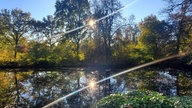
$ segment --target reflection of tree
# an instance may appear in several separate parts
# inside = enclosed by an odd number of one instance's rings
[[[32,87],[32,91],[30,95],[32,96],[32,101],[30,102],[33,102],[36,108],[37,107],[41,107],[53,101],[61,96],[62,86],[59,85],[61,82],[64,82],[64,80],[62,81],[62,76],[57,73],[58,72],[50,71],[47,72],[45,71],[41,72],[35,72],[33,73],[31,78],[30,81]],[[62,83],[64,84],[66,83]]]
[[[180,93],[179,91],[180,95],[192,95],[192,79],[191,75],[181,74],[179,74],[179,78],[178,81],[179,79]]]
[[[12,92],[13,94],[14,89],[14,88],[15,87],[11,86],[14,81],[9,74],[11,73],[7,73],[1,72],[0,75],[0,107],[2,108],[8,106],[10,106],[14,104],[13,101],[14,103],[14,98]]]
[[[70,70],[63,70],[63,72],[59,71],[49,71],[35,72],[33,73],[31,78],[30,81],[32,88],[31,96],[33,97],[31,102],[33,102],[36,108],[37,107],[41,107],[46,105],[58,99],[59,98],[77,90],[85,86],[85,83],[81,82],[80,80],[83,75],[84,75],[82,71],[76,70],[72,70],[68,69]],[[83,105],[82,103],[86,104],[86,101],[82,101],[84,100],[82,99],[86,97],[86,91],[81,92],[83,93],[76,94],[54,105],[55,107],[68,106],[75,108],[77,107],[78,108],[82,105]]]
[[[164,94],[165,95],[176,95],[174,94],[181,95],[191,95],[192,88],[191,88],[192,83],[191,83],[192,81],[190,77],[189,73],[185,72],[185,73],[179,70],[171,69],[154,69],[146,68],[140,70],[134,71],[130,73],[125,77],[121,78],[118,77],[118,80],[121,81],[125,80],[126,82],[126,88],[127,86],[129,90],[134,89],[138,89],[136,88],[143,89],[147,89],[156,91]]]
[[[175,80],[176,85],[176,89],[177,95],[181,96],[182,95],[192,95],[192,75],[191,71],[190,71],[186,69],[181,70],[177,70],[171,69],[173,70],[169,70],[171,75],[175,76],[176,78],[176,82]]]
[[[101,74],[104,70],[92,69],[88,70],[84,69],[79,69],[76,68],[72,69],[66,69],[55,71],[44,71],[22,72],[14,70],[11,72],[0,72],[0,107],[41,107],[50,103],[64,96],[88,85],[90,81],[97,81],[102,79],[106,77],[105,75]],[[104,96],[106,92],[112,93],[121,92],[127,89],[132,90],[139,88],[143,88],[158,91],[162,90],[168,92],[173,86],[177,86],[175,81],[171,82],[169,78],[163,76],[163,74],[159,74],[159,72],[169,72],[171,74],[177,71],[175,70],[171,70],[173,71],[167,70],[147,69],[143,69],[132,72],[127,75],[117,77],[112,80],[108,83],[104,82],[97,85],[93,88],[89,88],[71,96],[53,106],[56,107],[61,107],[82,108],[91,107],[96,101]],[[191,78],[185,74],[179,74],[178,84],[180,89],[179,93],[183,95],[189,94],[190,96],[192,91],[191,86]],[[110,87],[108,92],[106,88]],[[167,80],[170,83],[166,83]],[[116,81],[113,83],[111,82]]]
[[[27,98],[29,97],[26,97],[22,94],[25,92],[26,88],[24,86],[24,82],[23,84],[24,79],[26,79],[30,74],[30,72],[24,73],[26,72],[19,72],[16,70],[14,70],[10,72],[1,72],[0,75],[0,85],[1,83],[0,88],[0,107],[24,107],[28,106],[28,100]]]

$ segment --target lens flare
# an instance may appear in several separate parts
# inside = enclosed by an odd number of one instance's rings
[[[129,70],[129,71],[125,71],[121,72],[118,74],[108,77],[97,82],[90,82],[90,83],[89,85],[78,90],[71,93],[69,93],[69,94],[54,101],[43,107],[43,108],[47,108],[52,106],[52,105],[56,104],[64,99],[73,95],[79,92],[89,88],[90,87],[95,87],[95,85],[99,83],[109,79],[113,77],[116,77],[117,76],[128,72],[134,70],[139,69],[137,68],[133,69],[135,68]],[[128,7],[133,5],[134,4],[138,1],[140,0],[133,0],[132,2],[119,9],[114,12],[103,17],[99,19],[95,20],[90,20],[86,25],[78,27],[74,29],[67,31],[61,35],[64,35],[70,33],[83,28],[88,26],[92,27],[96,24],[95,23],[100,21],[113,15],[119,12]],[[143,67],[145,66],[141,66],[139,68]]]
[[[175,55],[167,57],[160,59],[147,63],[141,65],[128,69],[124,71],[122,71],[118,73],[103,79],[98,81],[94,83],[91,83],[91,81],[89,85],[78,90],[68,94],[68,95],[65,96],[58,99],[59,100],[54,101],[51,103],[43,107],[44,108],[46,108],[50,107],[55,104],[64,99],[66,99],[66,98],[71,96],[79,92],[89,88],[89,87],[94,86],[99,83],[103,82],[109,79],[123,74],[128,73],[135,70],[145,67],[158,63],[171,59],[179,57],[186,55],[185,53],[180,55],[178,54],[179,55]]]
[[[88,26],[93,27],[95,24],[96,23],[95,20],[91,19],[88,21]]]
[[[92,90],[93,87],[94,89],[96,85],[96,82],[94,81],[90,81],[89,86]]]
[[[95,24],[96,23],[111,16],[125,9],[126,8],[130,7],[131,6],[140,0],[133,0],[132,2],[117,10],[101,18],[96,20],[91,20],[93,21],[90,20],[87,24],[76,28],[65,32],[63,33],[61,34],[63,35],[59,34],[62,35],[60,36],[65,35],[69,33],[73,32],[77,30],[82,29],[85,27],[89,27],[87,26],[93,27]]]

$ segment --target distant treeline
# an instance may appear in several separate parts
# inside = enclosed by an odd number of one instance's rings
[[[95,23],[90,21],[102,18],[107,15],[121,8],[122,6],[118,0],[94,0],[90,2],[87,0],[71,0],[70,2],[67,0],[57,0],[55,4],[55,11],[54,15],[45,16],[41,22],[31,17],[29,13],[17,8],[12,10],[2,9],[0,13],[0,67],[40,67],[75,66],[119,66],[134,65],[151,61],[175,54],[184,53],[188,53],[187,57],[182,59],[183,63],[190,64],[192,63],[191,51],[192,49],[192,4],[190,0],[167,0],[167,6],[162,10],[162,14],[167,16],[166,20],[159,20],[156,16],[152,15],[146,16],[142,21],[137,23],[133,20],[136,18],[132,15],[128,18],[123,18],[120,13],[115,14],[110,16]],[[66,34],[66,32],[88,24],[90,25]]]

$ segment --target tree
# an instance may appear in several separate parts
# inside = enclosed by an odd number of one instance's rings
[[[145,46],[147,49],[148,54],[152,55],[152,58],[154,58],[154,55],[157,55],[157,51],[158,51],[157,47],[159,34],[158,34],[156,29],[158,24],[161,22],[155,17],[157,16],[149,16],[145,18],[143,22],[140,23],[141,34],[140,35],[138,39],[140,40],[138,41],[142,43],[141,44],[145,45]]]
[[[47,62],[49,54],[49,49],[48,45],[44,44],[46,43],[41,43],[33,41],[32,40],[29,44],[30,47],[30,51],[28,53],[28,57],[33,63],[34,64],[37,66],[44,66],[48,65]]]
[[[169,20],[172,24],[173,25],[175,30],[173,32],[174,39],[176,44],[176,52],[177,54],[181,52],[185,52],[186,53],[191,52],[192,44],[192,10],[192,1],[190,0],[167,0],[168,5],[167,7],[164,11],[167,15],[168,13]],[[179,80],[181,76],[180,77],[181,73],[179,72],[177,72],[175,76],[176,76],[177,80],[176,82],[177,88],[177,94],[180,95],[182,94],[180,92],[183,90],[178,86],[182,83]],[[190,59],[189,57],[188,59]]]
[[[66,31],[75,29],[81,26],[85,25],[85,21],[87,20],[88,16],[90,13],[90,9],[88,0],[69,0],[71,1],[65,0],[57,0],[55,7],[56,7],[56,11],[55,12],[56,18],[61,28],[62,26],[65,33],[65,31]],[[75,31],[74,31],[68,34],[65,34],[65,36],[70,37],[72,41],[76,44],[76,46],[75,50],[77,59],[79,59],[78,54],[79,56],[80,42],[83,37],[85,37],[85,33],[86,33],[84,29],[80,29]]]
[[[147,17],[139,24],[141,32],[138,38],[138,44],[139,46],[148,57],[149,55],[149,59],[155,59],[163,57],[170,53],[170,49],[168,48],[167,47],[172,40],[171,39],[171,28],[169,24],[164,21],[159,21],[156,16],[154,16],[152,15]]]
[[[138,25],[134,22],[135,18],[134,14],[133,16],[132,14],[128,19],[128,23],[124,31],[126,35],[124,36],[127,38],[124,38],[128,41],[131,41],[135,43],[137,43],[137,37],[139,33],[139,29]]]
[[[42,28],[43,27],[41,30],[41,32],[44,38],[45,36],[46,40],[46,41],[48,44],[50,51],[52,51],[52,49],[56,42],[58,42],[58,35],[57,35],[59,31],[59,29],[58,31],[59,27],[57,27],[57,24],[55,18],[51,15],[49,15],[45,18],[43,18],[42,26],[43,24]]]
[[[88,38],[84,39],[81,43],[81,51],[84,53],[85,57],[85,64],[89,64],[89,65],[94,62],[95,56],[94,58],[94,54],[96,47],[96,45],[93,38],[89,37],[91,38]]]
[[[126,66],[128,62],[131,64],[135,64],[130,60],[133,58],[132,54],[135,55],[135,51],[132,50],[135,49],[137,44],[137,38],[139,34],[140,30],[139,32],[139,28],[138,26],[134,21],[135,18],[134,15],[132,15],[127,19],[129,20],[124,20],[121,24],[120,22],[120,27],[118,27],[118,28],[115,32],[114,37],[113,35],[112,46],[113,56],[118,64],[120,63],[121,65],[126,64]],[[125,23],[126,22],[128,23]]]
[[[112,39],[113,35],[111,34],[114,34],[113,31],[114,28],[113,28],[115,24],[115,20],[120,16],[120,13],[119,13],[112,15],[108,17],[97,22],[96,26],[97,30],[95,30],[94,37],[97,46],[96,50],[96,54],[98,54],[103,62],[105,64],[109,63],[112,55],[111,48]],[[119,1],[117,0],[103,0],[97,1],[99,0],[95,0],[93,1],[94,5],[93,10],[93,15],[94,19],[101,19],[101,18],[106,16],[116,11],[121,8],[121,5]]]
[[[119,29],[116,33],[113,40],[114,41],[113,44],[112,49],[113,53],[112,53],[114,58],[116,59],[113,59],[117,62],[121,61],[119,62],[123,63],[126,62],[128,58],[128,53],[129,55],[128,50],[128,48],[129,44],[127,40],[125,38],[122,33],[122,30]]]
[[[19,46],[19,45],[23,44],[21,42],[21,40],[27,36],[30,31],[30,22],[31,20],[30,13],[24,12],[20,9],[14,9],[10,11],[5,9],[3,9],[2,11],[1,9],[0,17],[1,23],[2,21],[3,26],[0,26],[1,30],[0,28],[1,32],[0,30],[1,35],[5,38],[6,42],[10,44],[9,45],[13,46],[14,53],[14,57],[16,60],[18,50],[17,50]]]
[[[192,25],[192,1],[190,0],[166,0],[168,4],[167,8],[163,11],[168,15],[170,22],[174,25],[175,29],[174,34],[176,42],[176,52],[178,53],[183,50],[183,51],[187,49],[188,50],[190,50],[192,45],[191,46],[192,41],[190,41],[192,36],[191,37]]]
[[[59,66],[75,66],[75,65],[77,62],[75,58],[76,56],[75,52],[72,50],[75,49],[75,44],[73,43],[68,39],[69,40],[64,41],[66,42],[60,43],[54,48],[53,53],[53,58],[52,58],[58,65]]]

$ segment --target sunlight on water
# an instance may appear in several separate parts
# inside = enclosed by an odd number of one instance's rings
[[[94,19],[90,19],[88,22],[89,27],[93,28],[94,24],[95,26],[96,21]]]
[[[43,108],[47,108],[55,104],[56,104],[61,101],[79,92],[89,88],[90,86],[90,88],[96,86],[96,84],[103,82],[111,78],[113,78],[120,75],[131,72],[132,71],[145,67],[158,63],[162,62],[163,61],[164,61],[178,57],[184,56],[186,54],[182,54],[180,55],[175,55],[167,57],[160,59],[147,63],[134,67],[124,71],[118,73],[103,79],[96,82],[90,82],[89,85],[78,90],[68,94],[69,95],[63,96],[65,97],[60,98],[57,100],[43,107]]]
[[[88,88],[90,86],[85,86],[87,87],[84,87],[71,93],[70,93],[67,95],[61,98],[60,98],[57,100],[43,107],[43,108],[47,108],[52,106],[53,105],[54,105],[63,100],[66,99],[66,98],[71,96],[75,94]]]
[[[94,89],[96,85],[96,82],[94,81],[90,81],[89,83],[89,87],[92,89]]]

